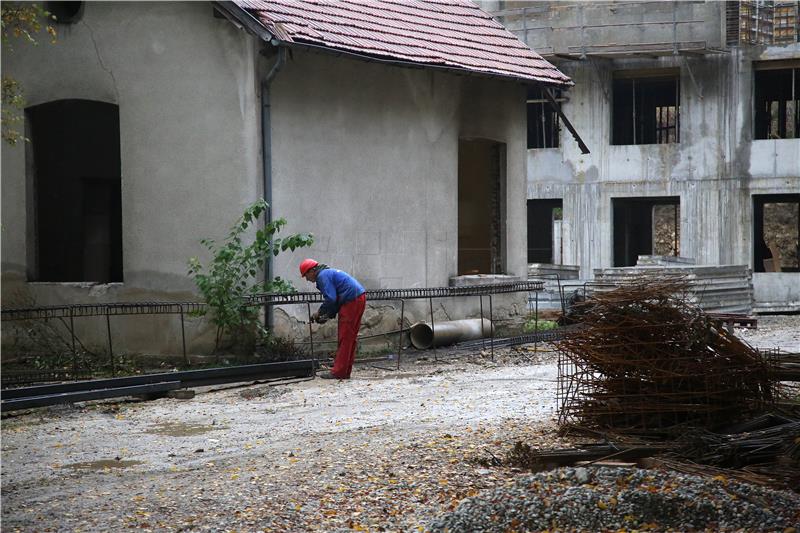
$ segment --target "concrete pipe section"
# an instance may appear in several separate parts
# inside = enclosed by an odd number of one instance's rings
[[[410,327],[410,339],[413,346],[418,349],[425,349],[453,344],[458,342],[477,339],[490,336],[492,331],[492,321],[484,318],[439,322],[435,322],[433,326],[425,322],[418,322]]]

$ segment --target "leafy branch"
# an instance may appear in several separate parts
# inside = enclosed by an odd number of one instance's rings
[[[13,52],[12,41],[17,40],[33,45],[38,45],[37,36],[44,28],[52,43],[56,42],[56,28],[48,21],[55,20],[54,16],[39,5],[34,3],[10,2],[3,2],[0,6],[2,13],[2,44],[9,52]],[[25,102],[22,90],[19,84],[12,76],[2,76],[2,108],[0,121],[2,125],[2,140],[12,146],[21,140],[26,140],[18,130],[22,120],[21,112],[24,108]]]
[[[245,238],[251,227],[270,208],[262,198],[245,208],[244,213],[230,230],[224,241],[220,243],[212,239],[204,239],[200,241],[212,255],[209,265],[204,266],[197,257],[190,258],[188,274],[192,277],[212,312],[212,322],[216,325],[215,350],[219,350],[225,337],[230,334],[237,343],[243,341],[255,332],[265,334],[258,321],[258,308],[242,306],[245,297],[253,294],[269,292],[295,292],[294,286],[290,282],[279,277],[265,281],[257,279],[267,259],[284,251],[310,246],[313,242],[313,236],[309,233],[297,233],[282,237],[276,236],[288,222],[282,218],[265,223],[263,228],[258,229],[252,242],[245,243]]]

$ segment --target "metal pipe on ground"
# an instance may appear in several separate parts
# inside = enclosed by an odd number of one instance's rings
[[[434,326],[425,322],[418,322],[410,327],[410,339],[413,346],[418,349],[426,349],[439,346],[451,345],[458,342],[489,337],[492,333],[492,322],[487,318],[479,318],[440,322],[436,322]]]

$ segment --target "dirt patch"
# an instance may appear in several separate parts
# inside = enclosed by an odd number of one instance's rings
[[[96,471],[102,471],[114,468],[126,468],[141,464],[141,461],[124,461],[117,459],[110,459],[106,460],[101,460],[75,463],[63,465],[62,468],[81,469]]]
[[[201,435],[212,431],[226,429],[221,427],[216,427],[212,425],[196,424],[188,424],[176,422],[164,423],[157,424],[145,431],[147,433],[159,435],[164,435],[174,437],[184,437],[188,436]]]

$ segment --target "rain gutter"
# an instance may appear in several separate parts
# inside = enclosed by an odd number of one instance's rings
[[[275,77],[285,63],[286,59],[286,47],[279,47],[275,62],[261,82],[261,111],[262,145],[263,182],[264,199],[268,205],[265,214],[265,225],[272,222],[272,210],[273,200],[272,189],[271,106],[270,86]],[[271,282],[273,272],[272,255],[268,253],[264,268],[264,284]],[[273,306],[264,306],[265,325],[269,330],[273,324]]]
[[[277,56],[275,62],[260,83],[261,119],[262,182],[263,186],[263,199],[268,205],[265,214],[265,226],[272,222],[273,201],[272,188],[271,109],[270,86],[277,74],[286,62],[286,49],[274,35],[265,29],[261,22],[254,17],[246,10],[241,8],[232,1],[217,1],[212,2],[216,9],[231,22],[238,27],[259,38],[264,44],[261,52],[262,56],[272,47],[277,48]],[[272,280],[273,274],[273,265],[272,256],[268,254],[264,265],[263,280],[265,284]],[[273,307],[264,305],[264,312],[265,327],[270,330],[273,324]]]

